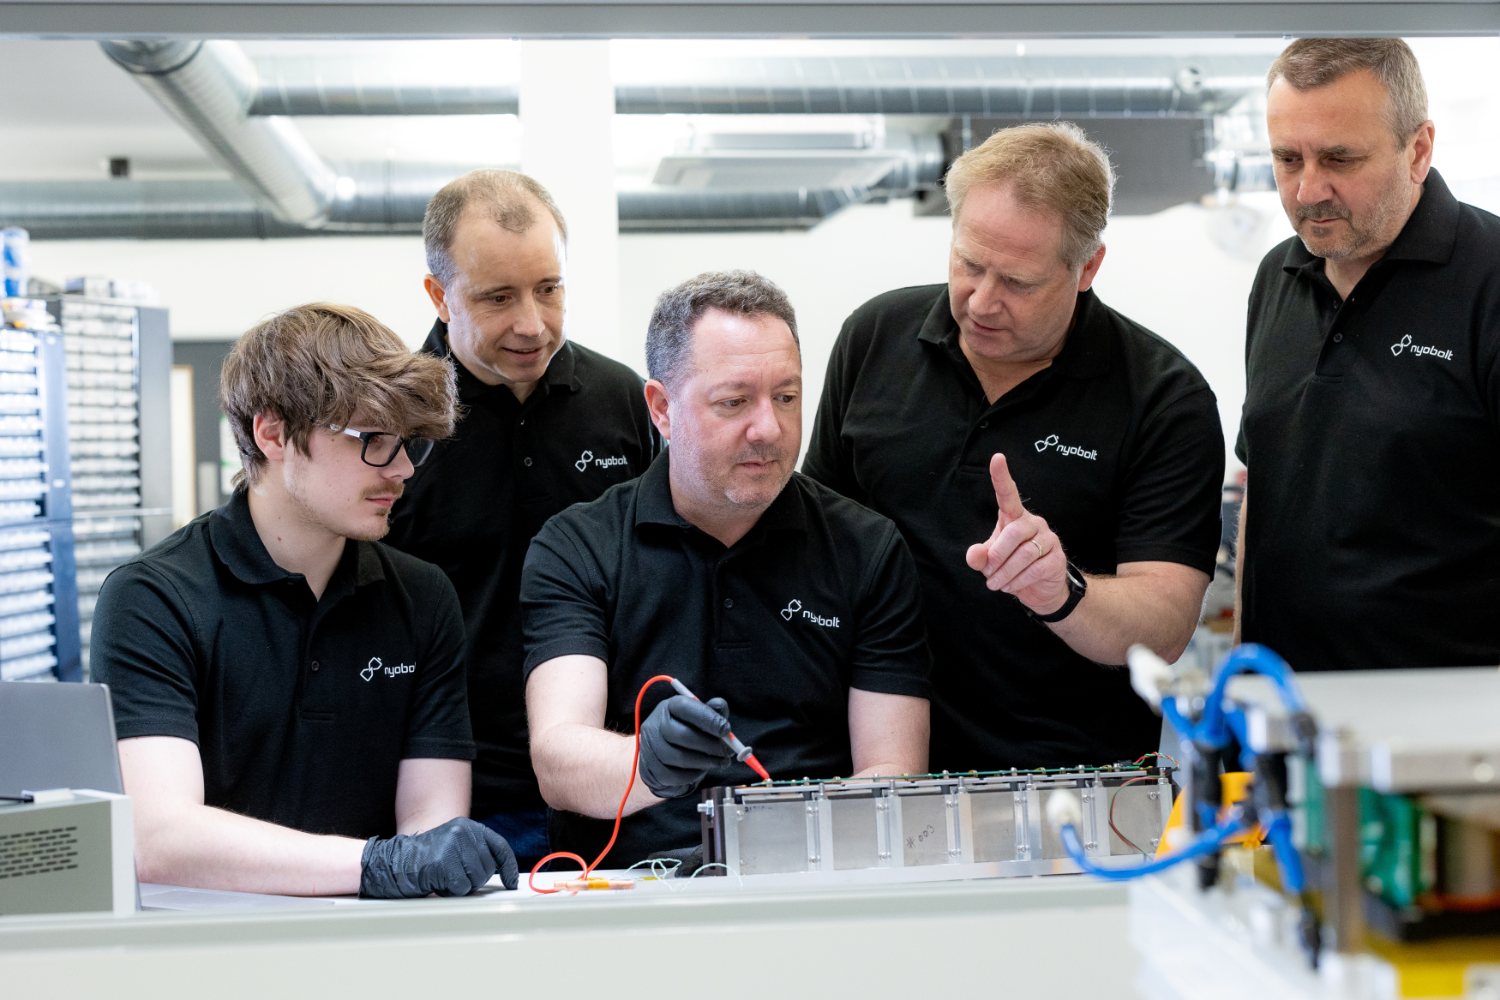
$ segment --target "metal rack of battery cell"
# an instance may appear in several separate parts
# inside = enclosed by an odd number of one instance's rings
[[[5,321],[0,332],[0,681],[77,680],[81,677],[71,526],[62,337],[44,301],[8,298],[4,304]]]
[[[165,334],[165,310],[147,310],[135,305],[66,296],[49,303],[61,326],[66,350],[67,406],[74,550],[76,561],[82,668],[87,677],[94,610],[100,588],[111,571],[155,541],[149,522],[171,512],[154,507],[143,495],[150,448],[143,410],[142,376],[143,313],[161,314],[161,333]]]

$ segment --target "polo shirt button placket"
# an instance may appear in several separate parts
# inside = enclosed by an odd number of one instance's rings
[[[315,660],[310,662],[310,670],[315,673],[320,670],[320,662]]]
[[[533,465],[533,459],[528,456],[523,459],[523,465],[528,468]]]

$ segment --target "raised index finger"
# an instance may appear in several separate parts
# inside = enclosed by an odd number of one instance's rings
[[[991,457],[990,472],[996,496],[997,506],[1000,514],[1011,521],[1026,515],[1026,511],[1020,499],[1018,490],[1008,470],[1007,460],[1003,454],[997,453]]]

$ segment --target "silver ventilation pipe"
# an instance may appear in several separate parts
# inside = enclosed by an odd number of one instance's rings
[[[478,80],[458,82],[425,80],[402,72],[390,59],[321,55],[255,59],[256,87],[246,113],[252,116],[279,115],[299,116],[440,115],[470,115],[517,114],[519,87],[515,81]]]
[[[198,239],[277,238],[338,235],[419,234],[426,202],[441,184],[463,168],[433,166],[429,181],[422,188],[414,184],[422,165],[374,164],[351,169],[351,175],[373,177],[390,170],[397,179],[381,188],[371,183],[355,196],[335,203],[331,223],[316,230],[279,221],[230,180],[182,180],[34,181],[0,182],[0,223],[27,228],[33,240],[106,239]],[[699,232],[809,229],[849,205],[893,192],[862,188],[776,192],[702,191],[662,188],[618,193],[619,225],[621,232]]]
[[[1263,87],[1270,58],[1211,57],[1187,59],[1158,57],[789,57],[688,60],[615,80],[617,114],[909,114],[1027,119],[1206,116],[1224,113],[1248,93]]]
[[[935,114],[1032,119],[1152,116],[1208,116],[1225,112],[1247,93],[1263,87],[1269,58],[1243,57],[824,57],[708,58],[634,70],[624,66],[615,84],[617,114]],[[248,115],[364,115],[517,114],[517,83],[487,79],[434,82],[409,77],[388,60],[323,55],[256,59],[257,80]]]
[[[278,221],[313,228],[325,225],[335,198],[338,179],[289,120],[279,117],[249,118],[245,116],[256,91],[257,75],[253,65],[238,46],[226,41],[102,41],[104,53],[133,75],[139,84]]]

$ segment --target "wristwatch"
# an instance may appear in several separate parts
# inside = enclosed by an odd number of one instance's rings
[[[1084,597],[1087,589],[1086,579],[1081,571],[1069,560],[1066,565],[1065,576],[1069,592],[1069,596],[1063,605],[1053,613],[1042,615],[1027,609],[1029,614],[1036,620],[1043,623],[1054,623],[1062,621],[1070,615]]]

